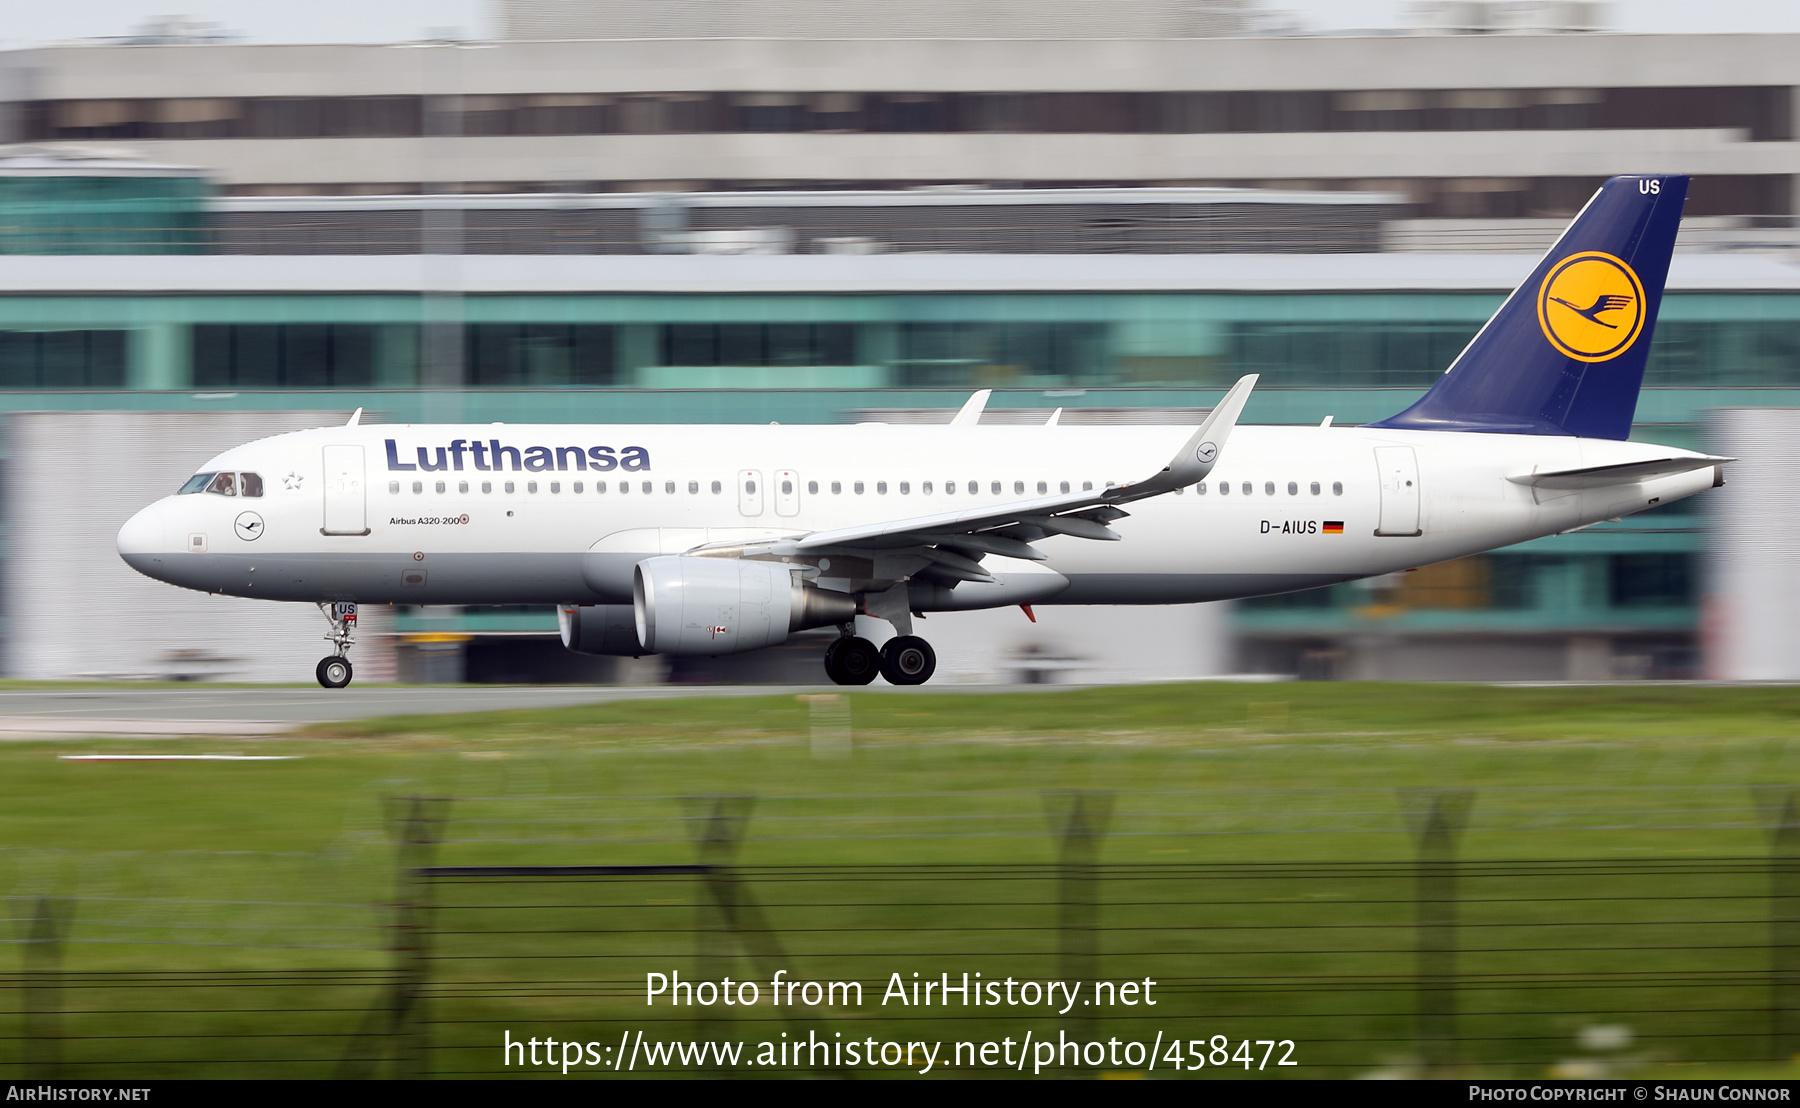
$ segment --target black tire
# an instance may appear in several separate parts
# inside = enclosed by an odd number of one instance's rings
[[[321,659],[316,668],[316,677],[322,687],[333,689],[346,687],[353,679],[353,667],[347,658],[334,655]]]
[[[835,641],[827,651],[825,661],[827,673],[835,683],[842,685],[868,685],[882,671],[881,654],[872,643],[860,637],[844,636]]]
[[[935,651],[923,638],[907,635],[889,640],[881,650],[881,672],[888,682],[895,685],[920,685],[929,680],[935,671],[936,662]]]

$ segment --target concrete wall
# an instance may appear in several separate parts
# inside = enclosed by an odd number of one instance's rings
[[[159,161],[212,167],[223,186],[480,181],[655,182],[666,188],[690,189],[716,180],[910,182],[923,180],[1182,183],[1196,181],[1345,179],[1378,182],[1409,178],[1601,177],[1665,165],[1723,175],[1800,173],[1800,142],[1744,142],[1738,132],[1724,129],[1452,132],[1337,132],[1310,134],[782,134],[495,136],[458,139],[358,138],[134,141],[131,145]]]
[[[1730,522],[1712,527],[1712,549],[1702,618],[1708,677],[1738,680],[1800,680],[1800,409],[1725,408],[1714,412],[1711,447],[1740,460],[1727,467],[1727,485],[1713,492],[1714,520]]]
[[[1087,39],[842,40],[662,38],[454,45],[335,45],[71,46],[13,53],[5,63],[31,73],[31,96],[43,99],[753,91],[792,92],[1119,91],[1477,89],[1800,85],[1800,35],[1529,35],[1524,36]]]
[[[4,672],[6,677],[44,680],[93,678],[202,679],[312,683],[315,663],[328,652],[325,621],[312,606],[206,595],[157,582],[133,572],[116,554],[117,529],[139,508],[174,491],[210,457],[232,446],[272,434],[344,421],[344,412],[286,412],[172,413],[92,412],[11,414],[5,421],[6,556],[0,594],[5,631]],[[368,608],[362,614],[362,631],[351,655],[359,682],[393,680],[394,670],[387,609]]]

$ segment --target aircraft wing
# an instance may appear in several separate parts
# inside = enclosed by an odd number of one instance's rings
[[[1138,482],[1006,502],[959,510],[815,532],[741,547],[746,556],[771,556],[804,560],[829,554],[869,555],[914,550],[917,567],[889,570],[900,577],[920,571],[945,583],[993,580],[978,562],[987,554],[1042,562],[1047,557],[1030,543],[1055,534],[1093,540],[1117,540],[1122,537],[1107,525],[1128,515],[1119,505],[1172,491],[1204,479],[1214,467],[1258,377],[1253,374],[1239,379],[1165,467]],[[734,544],[718,544],[722,548],[739,548]]]

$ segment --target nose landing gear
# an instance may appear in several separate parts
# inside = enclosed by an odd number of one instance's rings
[[[353,677],[353,668],[348,658],[333,655],[322,659],[316,667],[316,676],[322,687],[334,689],[346,687]]]
[[[354,645],[353,630],[357,621],[357,605],[353,602],[320,603],[319,608],[331,624],[333,630],[323,637],[333,643],[334,653],[322,659],[316,667],[316,677],[321,686],[333,689],[345,687],[352,681],[353,668],[346,655],[350,646]]]

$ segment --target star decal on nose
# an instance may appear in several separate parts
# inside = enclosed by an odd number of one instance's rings
[[[291,472],[283,478],[284,488],[289,491],[296,491],[300,490],[303,480],[303,475],[296,472]]]

